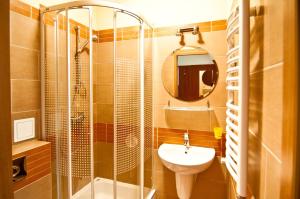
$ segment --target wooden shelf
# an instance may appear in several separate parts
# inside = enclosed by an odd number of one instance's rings
[[[50,144],[49,142],[37,140],[28,140],[30,141],[26,141],[19,143],[13,144],[12,149],[12,154],[13,158],[19,154],[23,153],[27,151],[33,150],[33,149],[37,148]]]

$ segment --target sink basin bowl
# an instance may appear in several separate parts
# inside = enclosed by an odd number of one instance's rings
[[[194,181],[197,174],[204,171],[209,168],[212,163],[215,156],[215,150],[212,148],[201,147],[191,146],[185,154],[186,148],[184,145],[172,144],[162,144],[158,150],[158,154],[164,166],[165,166],[176,174],[176,182],[177,194],[180,199],[189,199],[191,195]]]
[[[172,144],[163,144],[159,147],[158,154],[159,156],[165,166],[169,169],[177,173],[184,174],[196,174],[205,170],[210,166],[215,156],[215,150],[212,148],[199,147],[191,146],[188,151],[186,155],[185,150],[186,147],[184,145]]]

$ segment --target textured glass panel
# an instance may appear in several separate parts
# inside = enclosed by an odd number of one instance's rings
[[[141,108],[140,99],[140,79],[139,50],[139,42],[138,38],[133,38],[129,39],[124,36],[129,30],[132,35],[138,35],[139,31],[139,24],[136,19],[132,18],[129,20],[136,21],[136,26],[126,27],[123,26],[122,21],[129,18],[126,14],[118,13],[117,16],[117,32],[115,78],[115,100],[114,105],[115,110],[114,114],[115,126],[114,132],[115,136],[114,145],[116,153],[115,170],[114,171],[118,181],[117,185],[117,197],[120,193],[118,190],[123,185],[118,182],[123,182],[138,185],[140,174],[139,170],[140,156],[140,106]],[[139,187],[137,186],[131,190],[136,192],[136,197],[138,197]]]
[[[56,14],[54,13],[47,13],[44,17],[44,21],[47,25],[44,26],[44,41],[45,45],[44,58],[44,64],[42,68],[44,76],[44,111],[43,115],[44,121],[44,131],[45,139],[51,143],[52,151],[51,149],[52,157],[52,173],[53,181],[57,185],[53,187],[53,196],[56,198],[67,198],[68,194],[67,190],[68,184],[67,175],[68,169],[67,132],[67,80],[66,57],[66,50],[65,45],[66,39],[66,31],[63,30],[64,24],[61,18],[63,13]],[[56,25],[55,24],[56,19],[58,19]]]
[[[152,34],[153,29],[145,25],[144,44],[144,67],[145,71],[144,86],[144,158],[145,162],[144,169],[144,195],[146,196],[152,187],[153,181],[152,183],[153,161],[153,134],[153,111],[152,107],[153,103],[152,86]]]
[[[78,25],[70,19],[70,52],[71,74],[71,130],[72,172],[72,181],[73,195],[90,182],[91,178],[91,164],[90,121],[90,94],[89,96],[90,81],[89,74],[90,70],[89,66],[90,44],[85,45],[89,38],[89,27],[81,25]],[[87,19],[89,18],[89,13],[87,9],[78,9],[74,10],[69,10],[71,16],[76,13]],[[84,49],[79,52],[80,48]]]

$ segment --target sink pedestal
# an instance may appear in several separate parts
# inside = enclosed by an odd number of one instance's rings
[[[190,146],[187,154],[186,151],[186,146],[182,145],[172,144],[161,144],[158,150],[158,154],[164,165],[165,166],[176,174],[176,184],[177,194],[180,199],[190,199],[192,193],[193,185],[195,181],[197,174],[206,170],[209,168],[213,161],[215,156],[215,150],[212,148],[198,147],[194,146]]]
[[[184,174],[176,173],[176,184],[177,194],[179,198],[180,199],[188,199],[190,198],[192,193],[193,185],[194,184],[196,175],[190,174]]]

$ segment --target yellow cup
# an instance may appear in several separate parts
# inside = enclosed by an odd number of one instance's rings
[[[223,128],[219,127],[214,127],[213,131],[214,129],[214,137],[217,139],[221,139],[222,138]]]

